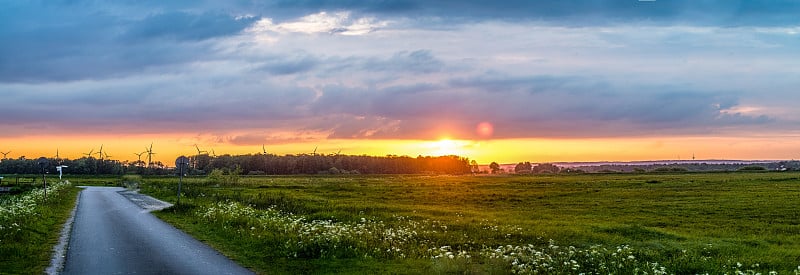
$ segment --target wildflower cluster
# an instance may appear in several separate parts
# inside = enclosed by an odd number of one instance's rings
[[[762,275],[762,272],[756,271],[760,268],[760,264],[757,263],[749,265],[746,265],[740,262],[734,262],[736,263],[729,262],[728,264],[724,265],[722,270],[725,274],[746,275]],[[800,265],[792,272],[796,275],[800,275]],[[765,274],[774,275],[780,274],[776,271],[770,271]]]
[[[578,248],[571,246],[558,246],[551,240],[548,246],[542,247],[531,245],[516,246],[508,245],[481,251],[481,256],[491,259],[498,259],[509,263],[513,273],[520,274],[542,273],[549,274],[581,273],[590,274],[667,274],[665,267],[657,263],[651,263],[639,261],[634,250],[626,245],[619,246],[614,249],[608,249],[598,245],[585,249]]]
[[[250,206],[245,206],[236,202],[226,201],[217,203],[205,209],[201,209],[196,214],[207,221],[220,224],[225,228],[236,230],[240,233],[258,237],[262,234],[280,234],[286,238],[284,248],[287,257],[308,258],[374,257],[387,258],[405,258],[411,256],[417,256],[420,246],[426,243],[423,239],[419,238],[420,232],[433,232],[430,225],[408,220],[404,217],[395,217],[398,221],[405,221],[399,225],[391,226],[381,221],[363,218],[359,221],[354,223],[337,222],[332,220],[309,220],[300,216],[282,212],[272,207],[265,210],[257,210]]]
[[[20,221],[28,217],[38,215],[37,208],[45,199],[45,189],[35,189],[25,194],[11,197],[4,200],[0,201],[0,233],[15,231],[19,231],[21,226]],[[70,184],[69,181],[63,181],[47,187],[47,193],[52,196],[67,188]]]

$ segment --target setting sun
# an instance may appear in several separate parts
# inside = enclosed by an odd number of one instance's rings
[[[459,155],[463,154],[463,145],[457,141],[452,140],[448,139],[441,139],[441,140],[434,142],[429,146],[431,150],[430,155],[435,156],[455,155]]]

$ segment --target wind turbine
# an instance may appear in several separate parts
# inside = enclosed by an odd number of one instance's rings
[[[318,146],[315,146],[315,148],[313,152],[312,151],[312,155],[316,156],[316,152],[318,148]]]
[[[90,153],[84,153],[83,155],[87,156],[88,158],[92,158],[92,154],[93,156],[94,149],[92,149],[88,152]]]
[[[262,150],[264,155],[267,155],[267,150],[266,152],[265,146],[266,145],[262,144]]]
[[[197,157],[195,158],[194,165],[195,169],[197,169],[199,165],[199,159],[203,152],[204,153],[207,155],[208,155],[208,151],[206,151],[200,150],[199,146],[196,144],[194,145],[197,151]]]
[[[137,165],[138,165],[142,162],[141,160],[141,156],[147,152],[142,152],[140,153],[134,153],[132,154],[137,155]]]
[[[103,162],[103,156],[104,156],[103,151],[103,147],[102,143],[100,149],[97,153],[99,156],[100,161]]]
[[[57,147],[56,156],[55,154],[55,159],[54,159],[56,163],[60,166],[62,164],[62,160],[60,159],[59,150]]]
[[[12,151],[9,151],[5,152],[0,152],[1,153],[3,154],[3,159],[7,159],[7,155]]]
[[[148,168],[152,167],[152,155],[156,154],[157,153],[153,153],[152,148],[153,144],[151,141],[151,144],[149,148],[146,147],[146,151],[148,156]]]
[[[208,151],[200,150],[199,146],[197,144],[193,145],[195,146],[198,153],[197,155],[199,156],[203,153],[209,154],[208,153]]]

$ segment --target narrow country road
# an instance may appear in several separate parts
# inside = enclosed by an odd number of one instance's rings
[[[71,234],[66,260],[62,274],[252,274],[252,272],[238,265],[213,249],[157,218],[118,193],[125,189],[114,187],[89,187],[82,191]]]

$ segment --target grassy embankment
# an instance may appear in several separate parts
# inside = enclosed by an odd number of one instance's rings
[[[12,195],[0,195],[0,273],[6,274],[42,274],[49,265],[53,247],[57,242],[63,225],[73,208],[80,189],[67,183],[56,184],[54,179],[48,186],[46,201],[43,190],[40,185],[23,193]]]
[[[610,174],[535,176],[419,176],[245,177],[235,184],[214,184],[200,178],[184,179],[182,206],[160,212],[158,216],[210,244],[243,265],[264,273],[465,273],[500,273],[521,272],[572,273],[585,272],[626,274],[641,271],[686,274],[778,271],[782,274],[796,274],[800,260],[800,173],[711,173],[705,174]],[[143,191],[169,201],[175,202],[176,178],[144,179]]]

